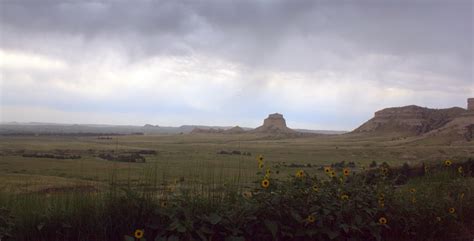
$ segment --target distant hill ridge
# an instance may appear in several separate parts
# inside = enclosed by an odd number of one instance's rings
[[[370,133],[380,135],[384,133],[391,132],[403,133],[407,135],[428,137],[439,136],[449,136],[451,138],[456,136],[465,139],[469,141],[473,139],[474,121],[474,99],[470,98],[468,101],[468,109],[457,107],[442,109],[433,109],[412,105],[401,107],[388,108],[375,112],[374,117],[355,129],[352,133]]]

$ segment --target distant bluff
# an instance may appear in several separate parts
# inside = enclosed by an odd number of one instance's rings
[[[276,113],[273,114],[270,114],[264,121],[263,125],[255,129],[254,132],[260,133],[279,134],[286,134],[295,133],[297,132],[291,129],[286,126],[286,122],[282,114]]]
[[[353,131],[353,133],[371,133],[380,134],[386,132],[394,132],[420,136],[458,136],[469,141],[474,138],[474,99],[470,98],[468,101],[468,105],[467,109],[456,107],[444,109],[432,109],[413,105],[401,107],[388,108],[375,112],[374,117]]]
[[[467,110],[457,107],[446,109],[433,109],[412,105],[403,107],[387,108],[376,112],[373,118],[354,130],[354,132],[392,131],[411,132],[415,134],[422,134],[441,127],[451,121],[465,112]]]

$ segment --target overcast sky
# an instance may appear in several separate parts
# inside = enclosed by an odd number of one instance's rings
[[[269,113],[283,113],[289,126],[295,128],[352,130],[373,116],[374,112],[381,108],[414,104],[434,108],[465,107],[467,97],[474,97],[473,0],[436,0],[278,1],[263,0],[215,1],[65,1],[45,0],[24,1],[0,0],[0,69],[1,121],[120,124],[152,124],[177,126],[187,124],[258,126]]]

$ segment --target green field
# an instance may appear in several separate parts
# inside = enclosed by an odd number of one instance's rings
[[[10,192],[36,192],[60,190],[78,186],[100,188],[112,181],[126,185],[164,187],[177,184],[184,185],[214,185],[218,183],[237,183],[244,186],[255,180],[255,174],[258,170],[256,158],[260,155],[265,156],[266,168],[280,167],[278,176],[285,177],[303,166],[305,171],[311,174],[321,173],[321,167],[337,162],[343,161],[356,163],[356,169],[375,161],[379,164],[385,162],[392,166],[399,166],[406,162],[412,166],[421,163],[437,163],[446,159],[462,161],[474,155],[474,143],[462,143],[455,145],[420,143],[413,139],[397,138],[389,136],[375,137],[347,135],[281,139],[249,134],[235,135],[211,134],[184,135],[140,136],[120,136],[105,140],[101,140],[94,137],[59,137],[55,136],[5,137],[0,138],[1,155],[0,160],[0,178],[1,188]],[[155,150],[157,155],[144,155],[147,163],[116,162],[98,158],[96,153],[103,152],[121,153],[138,150]],[[59,151],[79,155],[81,159],[59,159],[23,157],[21,153],[29,152],[52,153]],[[217,154],[221,150],[232,151],[250,152],[251,156]]]
[[[144,231],[146,240],[261,240],[396,240],[399,236],[406,240],[451,240],[454,236],[466,241],[472,239],[472,222],[474,194],[472,188],[474,146],[472,142],[446,143],[441,140],[423,140],[386,135],[382,137],[355,135],[345,135],[280,138],[258,135],[189,134],[185,135],[160,135],[115,136],[110,139],[99,139],[95,137],[34,136],[12,137],[3,136],[0,140],[0,237],[9,240],[79,240],[145,240],[133,237],[136,231]],[[105,154],[115,157],[137,154],[145,158],[145,162],[133,162],[106,160]],[[403,171],[402,164],[414,171],[424,169],[423,174],[399,179]],[[334,166],[335,177],[328,177],[323,168],[342,161],[346,162],[338,167]],[[250,155],[222,154],[221,151],[252,154]],[[264,168],[258,168],[260,154],[264,160]],[[342,171],[342,167],[349,169],[347,176]],[[448,167],[444,162],[448,159],[453,161]],[[295,172],[304,173],[304,177],[295,176]],[[261,184],[266,180],[271,183],[268,187]],[[389,175],[383,172],[390,165]],[[387,218],[388,224],[382,223],[382,218]],[[423,162],[428,169],[419,168]],[[375,161],[378,167],[370,166]]]

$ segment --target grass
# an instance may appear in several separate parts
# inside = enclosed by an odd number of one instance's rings
[[[390,178],[382,174],[371,175],[370,181],[364,172],[345,176],[340,171],[335,178],[314,176],[302,171],[303,177],[292,176],[277,178],[259,172],[254,178],[255,182],[250,188],[241,190],[237,183],[223,183],[216,180],[212,187],[206,184],[206,190],[195,190],[188,186],[178,186],[173,189],[155,190],[146,190],[122,188],[113,185],[101,192],[82,193],[78,192],[56,193],[1,193],[0,205],[8,208],[14,218],[10,220],[5,213],[0,218],[13,224],[2,227],[8,230],[0,235],[11,234],[17,240],[124,240],[139,240],[132,237],[135,230],[144,230],[146,240],[356,240],[468,240],[474,235],[471,231],[474,224],[470,218],[474,213],[473,178],[464,175],[473,172],[468,168],[464,174],[459,174],[453,168],[433,171],[425,176],[413,179],[403,186],[395,186]],[[270,182],[269,187],[261,186],[260,181],[265,179]],[[388,223],[380,223],[383,217]],[[376,173],[382,173],[379,168]],[[450,212],[451,207],[456,211]]]
[[[6,174],[19,174],[37,176],[62,177],[64,181],[81,179],[87,181],[108,182],[113,169],[118,179],[124,181],[140,182],[144,169],[157,171],[161,183],[183,178],[190,182],[205,182],[214,178],[212,173],[231,179],[239,177],[242,182],[250,182],[253,173],[257,154],[264,154],[271,166],[279,163],[310,164],[314,166],[320,166],[344,160],[366,165],[374,160],[380,163],[385,162],[393,166],[400,165],[405,162],[412,164],[423,162],[429,163],[448,158],[460,159],[474,155],[474,147],[473,143],[448,146],[440,145],[417,145],[406,140],[398,140],[392,141],[390,137],[335,136],[273,140],[254,135],[218,135],[135,136],[122,136],[109,140],[99,140],[93,137],[1,137],[0,142],[2,156],[0,160],[0,182],[10,182],[13,177]],[[115,163],[95,157],[92,151],[104,150],[115,151],[138,150],[141,149],[158,150],[158,155],[147,156],[147,163]],[[72,153],[81,155],[82,159],[72,160],[64,160],[36,158],[25,158],[13,153],[18,150],[41,151],[67,150]],[[236,150],[252,152],[253,156],[216,155],[219,150]],[[294,172],[293,168],[281,169],[283,175]],[[311,167],[304,171],[316,173]]]
[[[410,180],[406,186],[398,187],[382,179],[375,185],[365,185],[362,178],[357,178],[343,186],[338,182],[328,181],[320,167],[342,161],[353,161],[357,164],[351,173],[359,173],[361,165],[368,166],[372,161],[383,162],[396,167],[406,162],[414,165],[422,162],[432,164],[448,158],[458,162],[474,155],[474,145],[470,143],[448,146],[435,144],[431,145],[386,137],[332,136],[290,139],[268,139],[254,135],[177,135],[173,136],[121,136],[111,140],[100,140],[90,137],[7,137],[0,139],[1,152],[0,165],[0,206],[8,209],[0,209],[0,235],[8,232],[19,240],[123,240],[124,235],[132,236],[135,229],[145,229],[147,240],[192,240],[246,240],[257,238],[261,240],[312,240],[316,238],[340,240],[376,240],[380,237],[402,236],[406,240],[436,240],[438,228],[442,238],[453,238],[458,231],[463,238],[473,234],[466,231],[473,227],[468,218],[473,215],[472,178],[453,178],[453,172],[438,172]],[[158,155],[146,155],[147,163],[127,163],[106,161],[95,156],[97,150],[120,152],[145,149],[156,150]],[[21,150],[47,152],[62,150],[81,155],[82,159],[25,158],[17,153]],[[264,173],[256,175],[258,154],[265,154],[265,168],[272,169],[270,189],[262,189],[259,184]],[[385,214],[390,214],[388,227],[377,224],[380,213],[376,198],[384,187],[387,191]],[[345,188],[351,195],[350,206],[343,207],[336,193]],[[324,219],[317,221],[314,227],[305,223],[309,208]],[[221,150],[235,150],[251,152],[252,156],[216,154]],[[303,182],[290,178],[300,168],[310,177]],[[318,196],[307,193],[315,183],[321,186],[322,194]],[[464,191],[464,203],[454,203],[453,190],[458,195]],[[446,214],[447,205],[456,205],[456,215]],[[410,188],[416,188],[417,204],[412,203]],[[433,221],[440,215],[446,228],[440,228]],[[241,197],[247,191],[252,191],[252,198]],[[288,164],[306,165],[303,167],[292,167]],[[164,202],[170,203],[169,207],[161,207]]]

